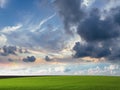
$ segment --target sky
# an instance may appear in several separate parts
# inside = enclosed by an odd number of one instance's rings
[[[0,75],[108,75],[119,76],[120,74],[120,43],[120,0],[0,0]]]

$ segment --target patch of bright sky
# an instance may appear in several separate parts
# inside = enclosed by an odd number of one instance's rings
[[[16,0],[9,0],[9,2],[6,7],[7,8],[1,9],[0,10],[0,28],[4,28],[6,26],[13,26],[19,23],[24,23],[28,17],[26,17],[32,15],[31,22],[35,23],[38,22],[42,21],[45,18],[50,16],[55,13],[55,11],[54,7],[50,1],[51,0],[18,0],[20,1]],[[47,23],[51,23],[53,25],[59,24],[61,23],[59,19],[58,20],[58,15],[56,15],[52,21],[48,21]]]

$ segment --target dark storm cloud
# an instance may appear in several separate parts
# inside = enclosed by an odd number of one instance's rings
[[[75,57],[82,57],[89,56],[94,58],[98,58],[105,57],[109,59],[110,60],[112,60],[120,58],[118,53],[119,53],[118,51],[120,47],[119,46],[120,30],[119,21],[119,17],[120,13],[111,14],[110,18],[109,16],[102,20],[98,9],[97,12],[95,9],[91,11],[88,17],[87,17],[81,22],[79,24],[77,31],[81,38],[86,41],[87,45],[81,45],[80,42],[77,42],[73,48],[76,52]],[[119,10],[117,9],[119,8],[115,9],[114,10]],[[112,13],[113,11],[113,10],[111,11]],[[118,50],[116,50],[117,47]],[[101,47],[100,45],[101,43]]]
[[[12,54],[16,55],[15,51],[17,50],[16,46],[3,46],[2,50],[3,48],[3,53],[0,54],[5,56],[11,54]]]
[[[112,13],[114,13],[114,21],[120,25],[120,7],[118,7],[113,9],[112,8]]]
[[[51,60],[49,56],[46,56],[45,59],[47,61],[52,61],[52,58]]]
[[[99,41],[97,42],[103,41],[108,39],[112,39],[118,37],[120,33],[120,30],[118,25],[114,22],[112,18],[109,17],[104,20],[99,19],[101,18],[99,12],[99,10],[97,9],[95,9],[91,11],[89,16],[88,17],[84,19],[85,20],[81,22],[78,27],[78,31],[77,31],[80,36],[85,40],[88,42],[95,41]]]
[[[81,4],[81,0],[56,0],[55,3],[55,4],[57,7],[59,13],[63,20],[65,31],[66,29],[67,33],[72,34],[71,28],[70,30],[71,25],[75,25],[78,24],[78,23],[82,17],[83,16],[83,12],[80,10]]]
[[[56,0],[55,3],[58,8],[59,12],[59,13],[63,19],[64,22],[63,23],[65,27],[65,30],[70,32],[71,25],[76,25],[77,27],[77,32],[82,39],[83,40],[85,41],[85,44],[83,44],[80,42],[76,42],[75,46],[73,48],[74,51],[76,52],[74,56],[75,57],[79,58],[80,57],[84,57],[89,56],[95,58],[99,58],[104,57],[108,59],[115,59],[120,58],[120,54],[118,54],[120,50],[119,48],[120,48],[119,44],[120,40],[120,7],[115,8],[117,7],[111,8],[111,10],[110,11],[106,13],[106,11],[104,12],[101,11],[100,8],[89,8],[92,9],[84,13],[84,8],[80,8],[81,6],[81,0]],[[101,17],[101,16],[103,13],[106,14],[106,18],[105,16],[103,20]],[[84,14],[84,18],[83,16]]]
[[[26,62],[35,62],[36,58],[33,56],[27,56],[27,58],[24,58],[23,61]]]
[[[106,17],[106,18],[102,20],[100,14],[98,9],[98,11],[94,10],[92,10],[89,15],[90,16],[86,17],[82,22],[81,21],[78,27],[77,31],[81,38],[86,41],[87,45],[81,45],[80,43],[76,43],[76,44],[73,49],[76,51],[75,57],[82,57],[89,56],[94,58],[98,58],[105,57],[109,59],[110,60],[112,60],[120,58],[118,54],[119,53],[118,51],[120,47],[119,46],[120,30],[119,21],[118,23],[119,18],[118,17],[120,14],[118,13],[112,14],[111,17]],[[115,19],[118,18],[118,20]],[[117,48],[118,50],[115,49]],[[100,45],[101,43],[101,47]]]
[[[76,52],[75,56],[76,58],[80,57],[84,57],[88,56],[96,58],[106,57],[110,55],[111,55],[111,51],[110,51],[109,47],[103,46],[102,47],[100,46],[96,43],[92,44],[94,43],[91,44],[89,43],[85,45],[80,44],[80,42],[76,42],[75,47],[74,45],[73,50],[77,51]]]

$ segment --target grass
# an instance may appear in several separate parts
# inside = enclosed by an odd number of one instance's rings
[[[29,77],[13,78],[6,78],[0,79],[0,90],[120,90],[120,77],[104,76],[42,76],[40,77]]]

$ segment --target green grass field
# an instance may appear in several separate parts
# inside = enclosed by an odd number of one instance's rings
[[[29,77],[13,78],[4,78],[0,79],[0,90],[120,90],[120,77],[116,77],[102,76],[43,76],[39,77]]]

